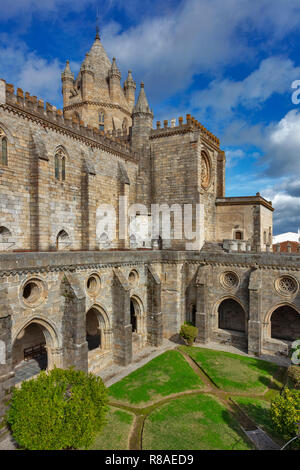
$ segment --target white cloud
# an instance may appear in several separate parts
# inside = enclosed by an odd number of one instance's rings
[[[104,44],[111,56],[116,55],[122,69],[131,68],[137,77],[145,80],[147,89],[151,88],[153,100],[164,98],[179,90],[187,89],[197,73],[216,73],[228,64],[232,65],[247,60],[251,65],[260,47],[264,54],[268,49],[265,40],[276,42],[285,34],[300,26],[300,3],[296,0],[271,2],[267,0],[215,0],[186,0],[181,2],[165,15],[158,16],[154,6],[154,15],[148,16],[139,24],[127,30],[106,25],[103,30]],[[270,69],[277,84],[281,90],[285,72],[284,69],[275,69],[272,63],[265,62],[264,69],[257,72],[266,79]],[[263,89],[259,88],[254,74],[243,86],[249,86],[253,94],[252,98],[264,98],[266,91],[265,82],[262,82]],[[248,34],[261,38],[253,47],[248,39]],[[231,94],[240,96],[239,85],[231,87]]]
[[[281,94],[291,91],[291,84],[295,79],[300,77],[300,67],[296,67],[293,62],[289,59],[281,57],[269,57],[261,62],[258,68],[241,81],[235,81],[226,79],[222,80],[215,80],[211,82],[208,88],[202,91],[195,93],[191,102],[194,107],[200,109],[203,114],[210,112],[216,119],[221,120],[232,115],[238,106],[242,106],[248,109],[254,108],[262,104],[275,93]]]
[[[279,123],[270,125],[267,134],[265,143],[266,155],[264,160],[268,167],[267,171],[269,175],[277,176],[284,175],[292,175],[300,171],[300,110],[294,109],[289,112]]]
[[[24,44],[20,43],[17,48],[10,46],[5,46],[0,47],[0,54],[1,58],[0,67],[0,77],[5,79],[8,83],[12,83],[15,87],[21,88],[25,91],[58,105],[61,105],[61,88],[60,75],[64,65],[57,59],[48,61],[40,57],[35,53],[29,52]]]
[[[263,191],[262,192],[262,196],[266,198],[267,200],[271,200],[274,208],[275,209],[273,217],[274,225],[274,233],[277,234],[288,232],[288,231],[295,232],[300,228],[300,197],[295,197],[288,194],[281,190],[275,187],[273,188],[269,188]]]

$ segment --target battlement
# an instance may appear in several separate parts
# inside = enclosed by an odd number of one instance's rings
[[[209,131],[199,122],[193,117],[189,113],[186,116],[186,123],[183,122],[183,117],[178,117],[178,125],[176,125],[176,119],[171,119],[170,126],[168,120],[163,120],[163,127],[161,127],[161,122],[157,120],[157,127],[151,131],[151,139],[172,135],[178,133],[187,132],[195,130],[200,130],[203,135],[209,140],[219,147],[220,143],[219,139],[213,134]]]
[[[63,111],[43,100],[31,95],[20,88],[15,92],[14,86],[5,82],[4,80],[0,80],[0,85],[4,83],[5,89],[5,99],[0,101],[0,105],[4,105],[11,106],[16,109],[31,115],[33,117],[46,121],[49,125],[61,128],[64,132],[68,130],[73,133],[76,133],[79,137],[90,139],[100,144],[126,156],[138,159],[138,154],[132,151],[130,145],[128,132],[125,130],[111,131],[105,132],[96,128],[84,124],[83,121],[79,121],[75,116],[71,118],[64,116]]]

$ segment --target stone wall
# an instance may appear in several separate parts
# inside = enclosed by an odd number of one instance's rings
[[[189,318],[192,311],[199,331],[198,342],[205,343],[211,341],[231,343],[256,355],[287,353],[292,341],[271,337],[272,314],[279,306],[291,307],[300,323],[299,264],[300,256],[274,253],[243,254],[169,251],[127,252],[104,252],[16,253],[0,254],[0,338],[6,344],[6,364],[0,365],[1,399],[9,394],[14,372],[13,355],[21,360],[22,352],[14,349],[17,338],[21,338],[25,328],[31,325],[39,325],[38,335],[34,335],[32,342],[40,341],[43,333],[48,355],[48,367],[73,365],[77,368],[96,372],[114,361],[125,366],[130,363],[136,350],[148,344],[159,346],[163,337],[176,339],[182,323]],[[229,299],[232,305],[243,311],[245,322],[245,332],[241,331],[230,321],[225,328],[220,328],[219,317],[219,307],[225,299]],[[92,309],[96,312],[101,332],[101,348],[88,352],[86,337],[86,314]],[[137,318],[137,331],[133,335],[130,314],[130,305],[133,301]],[[290,333],[297,332],[296,325],[292,330],[286,325]]]
[[[119,196],[127,195],[129,203],[136,201],[136,184],[138,169],[138,162],[135,156],[119,143],[120,151],[113,152],[113,145],[105,150],[105,146],[56,125],[51,125],[50,120],[45,127],[43,112],[33,106],[30,111],[30,104],[8,92],[6,107],[0,107],[0,126],[6,134],[8,142],[8,166],[1,166],[1,176],[0,213],[1,225],[10,231],[13,242],[0,244],[6,251],[19,250],[56,250],[57,236],[63,230],[68,234],[69,240],[68,250],[101,249],[101,234],[96,229],[99,219],[97,211],[100,204],[110,204],[115,208],[118,222],[119,204]],[[65,180],[55,178],[55,156],[58,149],[65,157]],[[124,246],[124,240],[113,240],[110,247],[115,248]],[[109,140],[105,136],[103,142]],[[36,112],[37,117],[31,116]],[[126,174],[126,183],[123,182]],[[20,108],[17,112],[16,105]]]

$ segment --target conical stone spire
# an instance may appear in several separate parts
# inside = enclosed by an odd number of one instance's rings
[[[71,70],[69,62],[69,59],[68,61],[67,59],[66,64],[64,71],[62,73],[62,78],[70,78],[74,79],[74,75]]]
[[[95,78],[96,80],[104,83],[108,76],[111,69],[112,65],[110,61],[100,40],[99,32],[97,31],[96,35],[95,40],[89,52],[89,64],[92,68],[95,74]]]
[[[87,71],[91,72],[93,71],[93,67],[92,67],[89,55],[89,53],[86,53],[85,59],[81,66],[81,71]]]
[[[136,113],[145,113],[153,115],[152,111],[150,109],[146,95],[144,89],[144,84],[145,83],[141,82],[141,87],[139,96],[133,112]]]
[[[110,70],[109,75],[110,78],[115,77],[121,80],[121,74],[116,64],[116,59],[114,56],[113,59],[112,65]]]
[[[136,89],[136,84],[134,80],[133,79],[131,69],[130,71],[129,69],[127,78],[124,84],[124,88],[126,89],[131,87],[132,88]]]

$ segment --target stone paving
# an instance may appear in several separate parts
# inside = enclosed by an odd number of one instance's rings
[[[10,434],[9,433],[1,440],[0,441],[0,451],[5,450],[15,450],[17,447],[15,442]]]
[[[46,357],[42,357],[38,359],[32,359],[28,361],[23,361],[19,364],[15,370],[15,384],[17,384],[34,376],[38,374],[41,370],[46,369],[47,359]]]
[[[280,446],[273,441],[263,430],[258,427],[257,429],[250,431],[244,431],[252,442],[254,443],[255,447],[259,450],[280,450]]]

